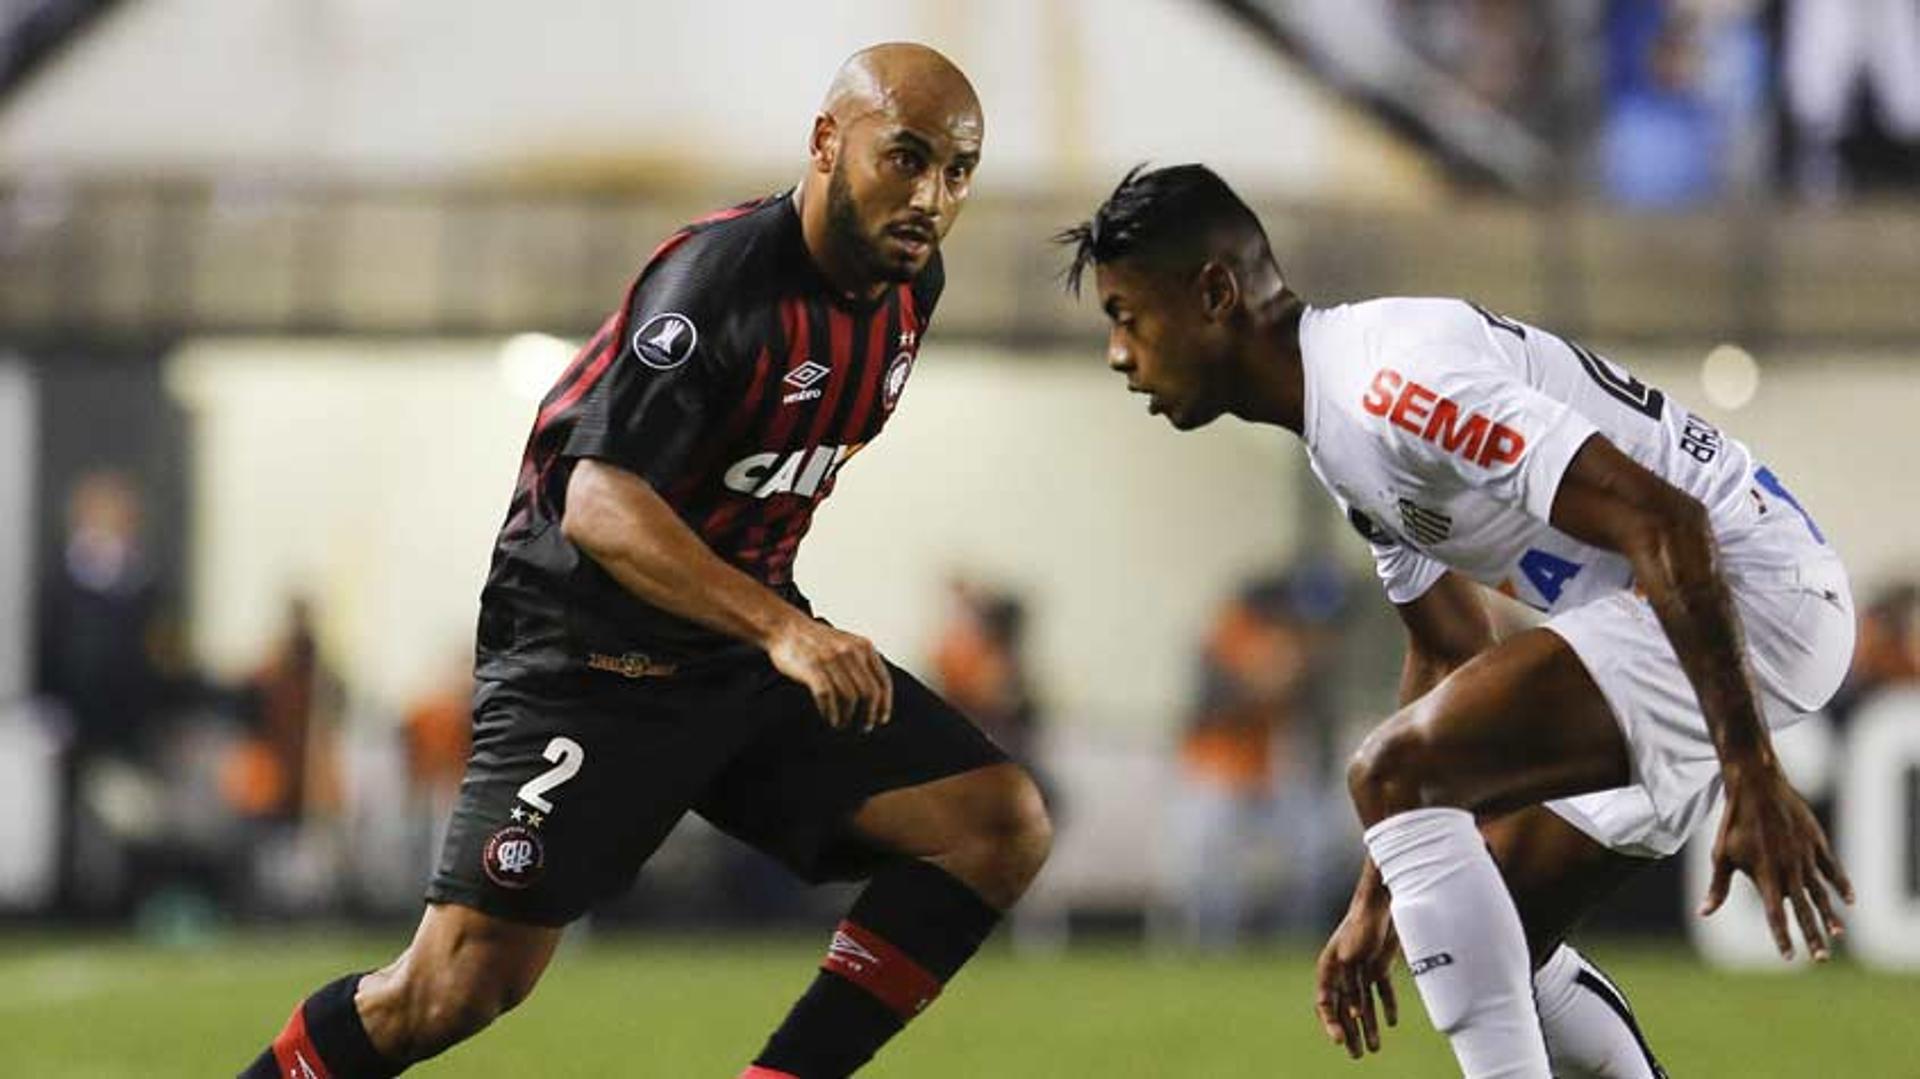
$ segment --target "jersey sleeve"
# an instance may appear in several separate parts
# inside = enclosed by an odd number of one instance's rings
[[[727,410],[726,405],[737,385],[737,359],[725,338],[715,286],[698,281],[688,267],[669,262],[649,268],[635,288],[627,309],[623,335],[607,365],[586,391],[563,455],[602,459],[641,476],[657,487],[676,479],[688,465],[693,452]]]
[[[1429,590],[1446,573],[1446,566],[1418,551],[1363,512],[1348,505],[1342,499],[1341,506],[1349,522],[1368,544],[1378,578],[1389,601],[1397,606],[1411,603]]]
[[[1375,371],[1360,404],[1400,465],[1416,476],[1478,489],[1541,520],[1548,520],[1560,481],[1579,448],[1598,428],[1570,405],[1532,388],[1504,359],[1473,343],[1440,340],[1399,348]]]

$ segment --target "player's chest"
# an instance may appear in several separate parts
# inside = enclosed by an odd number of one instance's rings
[[[890,301],[870,311],[856,312],[821,304],[783,303],[759,356],[751,379],[762,402],[750,438],[782,446],[818,445],[823,442],[863,443],[878,434],[901,400],[911,376],[920,345],[920,325],[899,305]]]

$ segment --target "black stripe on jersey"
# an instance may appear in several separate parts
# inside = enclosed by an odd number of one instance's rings
[[[847,445],[859,441],[864,428],[860,414],[871,412],[871,402],[878,389],[873,380],[884,378],[886,344],[896,323],[897,303],[887,303],[853,322],[848,332],[848,351],[840,393],[831,415],[817,415],[808,443]],[[784,513],[771,513],[768,518],[782,525],[765,538],[758,554],[768,577],[785,580],[797,551],[797,544],[809,528],[815,508],[833,481],[830,476],[816,495],[786,504]]]
[[[778,387],[785,374],[802,362],[829,354],[829,339],[823,311],[817,311],[814,301],[788,298],[781,307],[793,310],[795,319],[804,321],[804,333],[796,336],[783,318],[783,352],[769,359],[776,366],[767,373],[775,390],[766,394],[758,415],[746,430],[763,432],[763,440],[751,448],[783,453],[800,411],[784,407]],[[737,541],[759,526],[766,513],[768,500],[745,495],[725,502],[705,518],[700,533],[709,546],[719,551],[736,550],[748,545]]]
[[[848,427],[863,394],[863,389],[871,373],[871,365],[877,362],[870,347],[874,321],[886,318],[893,304],[889,303],[856,322],[850,331],[846,373],[847,384],[832,416],[821,427],[819,438],[847,444],[858,440],[857,433]]]

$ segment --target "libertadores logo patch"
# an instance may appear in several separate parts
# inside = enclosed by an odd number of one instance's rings
[[[631,345],[638,358],[650,367],[661,370],[667,370],[677,367],[691,356],[697,346],[698,332],[692,320],[676,311],[657,314],[646,320],[632,336]]]

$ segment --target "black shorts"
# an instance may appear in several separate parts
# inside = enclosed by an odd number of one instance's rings
[[[869,733],[829,728],[805,688],[777,673],[763,655],[756,655],[663,678],[629,679],[607,671],[560,683],[478,682],[474,697],[473,750],[427,900],[456,903],[519,922],[560,926],[629,887],[638,870],[689,808],[813,882],[864,877],[890,855],[862,842],[847,825],[850,815],[872,795],[1007,761],[1006,755],[973,725],[908,673],[891,665],[895,701],[891,722]]]

